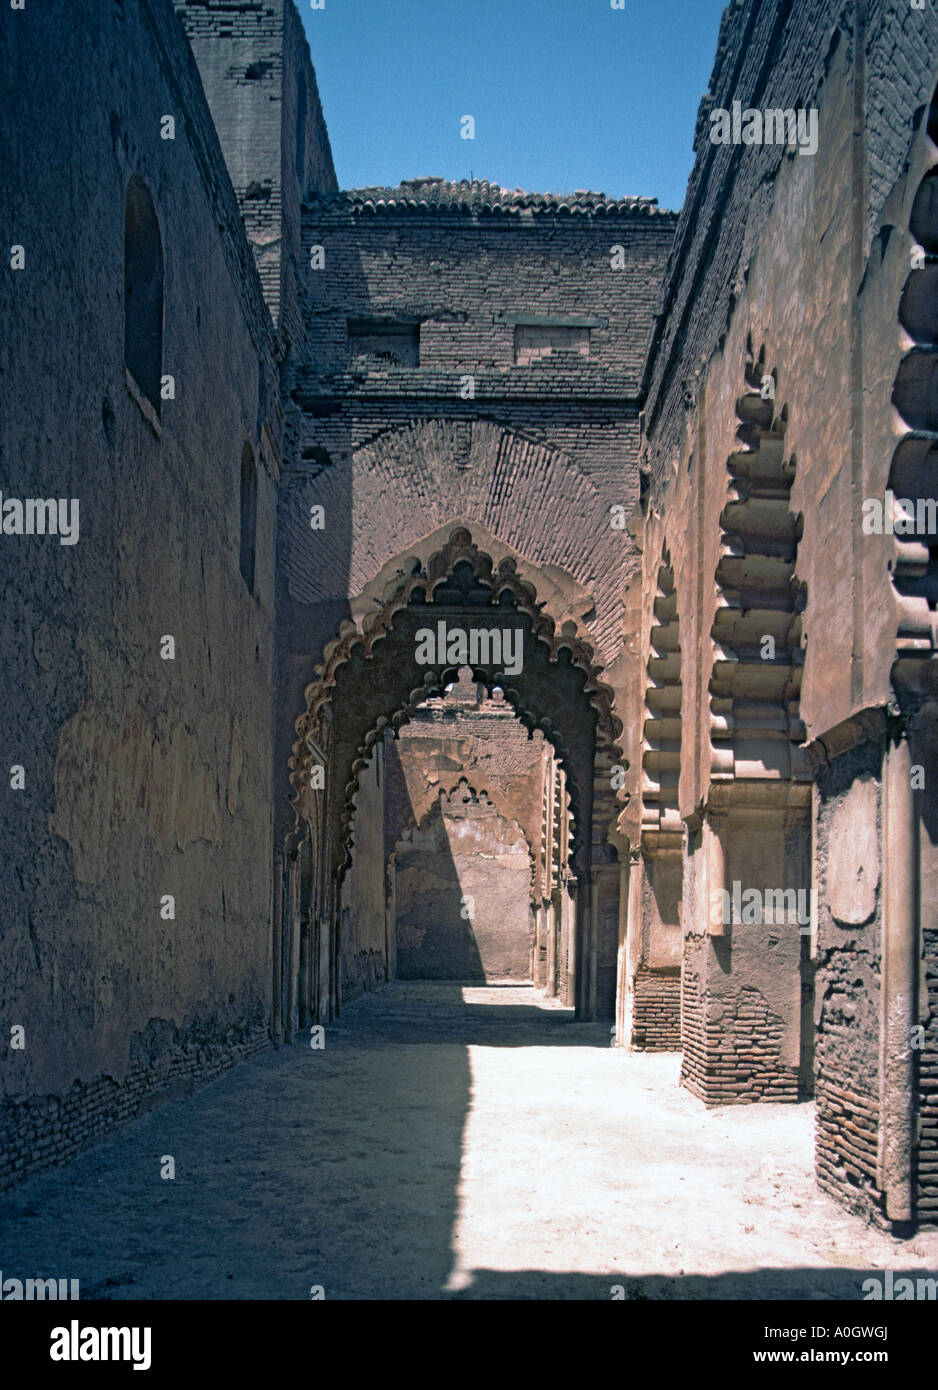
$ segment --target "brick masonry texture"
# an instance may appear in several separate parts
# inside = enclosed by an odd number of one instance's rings
[[[919,1110],[921,1118],[921,1129],[916,1167],[918,1212],[923,1219],[933,1223],[938,1221],[938,928],[930,926],[923,933],[923,961],[928,1003],[928,1016],[923,1025],[925,1032],[924,1045],[919,1056],[917,1077]]]
[[[641,965],[634,978],[633,1046],[643,1051],[681,1051],[681,970],[657,971]]]
[[[779,1066],[782,1020],[768,1008],[757,990],[742,985],[731,1000],[718,1003],[709,998],[699,975],[694,972],[693,945],[688,941],[685,952],[683,998],[684,1003],[682,1083],[708,1105],[798,1100],[798,1069]]]
[[[838,920],[829,891],[822,894],[815,1007],[819,1022],[816,1050],[817,1070],[816,1158],[819,1183],[877,1222],[884,1222],[882,1199],[877,1189],[880,1074],[878,1050],[881,979],[881,921],[878,904],[871,919],[859,925]],[[879,778],[881,751],[873,746],[836,760],[818,779],[821,802],[818,829],[818,857],[823,883],[833,870],[831,837],[834,819],[858,778]]]

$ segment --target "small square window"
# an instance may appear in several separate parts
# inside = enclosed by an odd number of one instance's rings
[[[379,321],[353,321],[348,322],[349,360],[373,368],[394,367],[419,367],[419,323]]]
[[[540,360],[559,352],[575,353],[584,357],[589,357],[590,329],[582,327],[560,326],[539,326],[518,324],[515,328],[515,364],[521,365]]]

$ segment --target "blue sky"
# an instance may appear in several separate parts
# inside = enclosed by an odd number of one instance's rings
[[[510,188],[565,192],[583,187],[613,195],[657,196],[662,207],[680,207],[692,161],[692,137],[699,99],[707,87],[724,0],[625,0],[625,10],[612,10],[609,0],[325,0],[325,9],[312,11],[308,0],[297,0],[309,40],[341,187],[396,183],[401,179],[428,175],[487,178]],[[460,118],[475,117],[475,140],[460,139]]]

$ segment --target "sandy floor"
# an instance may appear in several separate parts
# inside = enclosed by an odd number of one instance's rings
[[[677,1085],[679,1057],[631,1054],[609,1047],[608,1026],[574,1024],[570,1013],[524,989],[400,983],[349,1005],[320,1052],[301,1045],[257,1056],[200,1092],[152,1111],[70,1164],[27,1181],[0,1201],[0,1267],[3,1277],[79,1277],[83,1298],[308,1298],[314,1285],[328,1298],[610,1298],[616,1284],[631,1298],[862,1298],[861,1281],[882,1268],[938,1272],[938,1232],[901,1244],[869,1229],[816,1190],[812,1174],[812,1106],[758,1106],[709,1111]],[[176,1180],[160,1179],[162,1155],[175,1157]]]

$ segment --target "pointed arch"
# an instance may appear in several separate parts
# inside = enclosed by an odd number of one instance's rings
[[[343,622],[338,637],[327,645],[318,678],[305,691],[306,709],[295,724],[299,737],[293,748],[290,770],[296,815],[303,814],[312,762],[309,744],[321,742],[317,735],[321,712],[349,684],[351,667],[357,687],[373,671],[375,658],[387,659],[382,647],[400,637],[406,611],[445,602],[454,571],[465,565],[488,599],[481,610],[502,622],[510,612],[523,619],[542,678],[537,682],[541,698],[536,707],[531,698],[530,680],[490,667],[473,671],[474,677],[491,690],[497,684],[528,731],[539,728],[567,767],[576,821],[583,823],[583,799],[593,802],[592,780],[571,771],[583,733],[555,693],[566,686],[570,697],[583,696],[593,717],[596,759],[627,764],[620,747],[623,726],[612,711],[612,690],[600,680],[601,669],[590,645],[565,622],[558,633],[554,621],[544,612],[533,585],[520,578],[514,560],[506,557],[495,567],[491,557],[478,549],[467,528],[456,528],[444,547],[423,564],[413,556],[403,562],[397,584],[388,588],[381,608],[358,624]],[[423,700],[442,693],[446,682],[455,677],[457,667],[439,662],[420,682],[400,680],[392,697],[386,688],[379,692],[375,712],[362,729],[339,791],[342,861],[348,864],[348,835],[358,774],[365,768],[372,745],[384,727],[399,728]],[[613,824],[617,810],[614,791],[599,780],[595,795],[604,829]],[[581,851],[585,845],[581,836],[576,843]]]
[[[558,624],[510,554],[498,560],[475,544],[469,527],[458,526],[443,545],[424,559],[412,554],[402,556],[385,585],[379,607],[356,621],[347,620],[326,648],[316,679],[308,686],[289,765],[296,833],[309,818],[312,801],[318,798],[323,819],[320,854],[327,859],[333,898],[333,923],[338,892],[351,862],[354,809],[361,776],[368,766],[372,748],[385,729],[397,730],[429,696],[440,695],[462,666],[469,665],[474,679],[491,691],[497,686],[528,731],[541,730],[562,766],[574,822],[564,879],[566,958],[563,977],[565,994],[583,1019],[594,1015],[597,998],[610,982],[595,967],[599,922],[591,903],[599,875],[615,869],[615,851],[604,847],[617,813],[616,792],[605,769],[623,762],[621,723],[612,712],[612,695],[590,643],[566,618]],[[447,619],[485,629],[518,632],[524,649],[522,667],[486,659],[484,665],[437,653],[423,666],[416,661],[418,632]],[[317,761],[328,769],[324,785],[312,787],[310,773]],[[335,931],[333,927],[332,958],[337,954]]]

